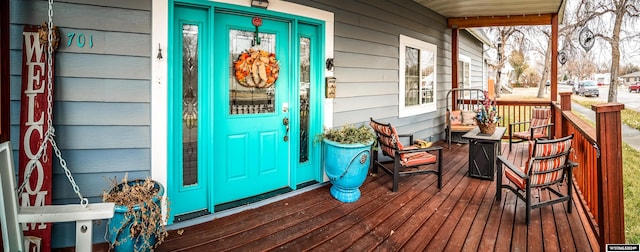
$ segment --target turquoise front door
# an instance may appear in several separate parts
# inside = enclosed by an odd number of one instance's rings
[[[323,25],[319,21],[258,9],[249,9],[211,2],[197,5],[175,3],[170,29],[169,76],[169,104],[168,195],[170,202],[170,222],[178,222],[245,203],[290,190],[295,190],[322,180],[320,161],[321,145],[313,142],[314,136],[322,132],[323,57]],[[236,72],[236,65],[239,58],[244,60],[238,64],[250,67]],[[263,62],[254,66],[256,59]]]
[[[214,20],[214,96],[215,104],[213,121],[215,126],[213,143],[214,153],[212,162],[213,178],[214,204],[226,203],[283,188],[290,188],[290,166],[289,161],[291,137],[290,98],[291,81],[290,56],[290,23],[264,17],[216,12]],[[239,77],[234,70],[234,63],[244,52],[247,64],[251,65],[253,61],[269,59],[269,55],[274,56],[279,66],[279,72],[275,82],[270,88],[268,82],[262,83],[261,78],[276,77],[272,68],[260,69],[260,65],[255,65]],[[266,53],[260,57],[254,54],[260,50]],[[240,81],[245,78],[246,84]],[[257,27],[253,25],[262,23]]]

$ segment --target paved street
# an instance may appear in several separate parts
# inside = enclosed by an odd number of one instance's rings
[[[618,89],[618,103],[621,103],[625,105],[625,109],[631,109],[640,112],[640,93],[629,93],[627,87],[622,87]],[[633,147],[640,152],[640,131],[623,124],[622,127],[622,135],[623,141]],[[574,102],[572,105],[572,110],[583,115],[592,121],[595,121],[595,112],[590,109],[592,108],[586,108]],[[602,101],[603,103],[607,101],[609,86],[600,87],[600,97],[580,97],[579,99]],[[519,95],[526,95],[530,97],[536,97],[538,88],[514,88],[514,94]],[[558,90],[561,92],[571,91],[571,86],[565,85],[560,85]]]

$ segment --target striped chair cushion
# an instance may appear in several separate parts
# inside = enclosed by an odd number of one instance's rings
[[[435,163],[436,161],[436,156],[431,154],[427,152],[416,152],[412,153],[409,153],[401,154],[401,161],[400,161],[403,166],[414,166],[426,164],[431,163]],[[416,149],[418,148],[411,146],[406,147],[402,150]]]
[[[531,134],[529,131],[525,131],[527,132],[517,132],[513,133],[513,136],[523,139],[532,140],[532,138],[530,138]],[[542,138],[547,136],[547,134],[542,132],[541,130],[534,130],[534,132],[533,139],[538,138]],[[546,131],[546,127],[545,130],[543,131]]]
[[[569,139],[564,141],[555,143],[539,144],[535,145],[535,141],[529,141],[529,150],[530,158],[526,161],[526,165],[519,168],[526,174],[531,175],[530,180],[530,185],[540,185],[552,183],[563,178],[563,171],[562,169],[552,172],[537,174],[535,173],[553,170],[566,164],[567,155],[562,155],[554,158],[544,159],[535,159],[542,157],[551,156],[570,151],[573,140]],[[526,185],[524,179],[519,176],[515,173],[508,169],[505,169],[505,176],[519,188],[524,190]],[[535,146],[535,154],[534,151],[534,144]]]
[[[522,190],[525,190],[526,184],[524,179],[516,174],[516,173],[509,169],[505,169],[505,175],[507,179],[516,185],[516,186]],[[516,169],[520,169],[522,172],[524,169],[524,167],[520,167]]]
[[[532,113],[532,117],[530,123],[530,127],[536,127],[546,125],[548,124],[551,116],[551,109],[547,108],[533,108]],[[534,137],[537,135],[546,136],[547,134],[547,127],[542,127],[540,128],[534,129]],[[530,132],[528,135],[523,139],[528,139],[529,135],[530,137]]]
[[[398,139],[398,135],[394,127],[390,127],[386,125],[378,124],[370,121],[370,125],[374,131],[379,132],[379,140],[381,143],[381,150],[387,155],[393,157],[395,156],[395,150],[392,146],[397,146],[399,150],[403,148],[403,146]]]

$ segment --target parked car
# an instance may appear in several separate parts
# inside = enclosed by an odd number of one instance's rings
[[[578,82],[578,84],[574,86],[574,93],[576,93],[580,95],[581,96],[592,96],[599,97],[599,90],[597,84],[597,82],[592,80],[584,80],[586,81],[582,81]]]
[[[629,87],[629,92],[638,92],[636,93],[640,92],[640,82],[636,82],[635,84],[631,84]]]

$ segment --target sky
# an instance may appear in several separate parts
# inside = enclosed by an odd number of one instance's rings
[[[626,23],[623,24],[620,36],[625,41],[621,41],[620,47],[621,55],[620,65],[622,66],[628,63],[635,65],[640,66],[640,35],[640,28],[637,24],[640,20],[636,20],[633,22],[628,18],[625,19]],[[603,62],[610,66],[611,62],[611,48],[608,42],[601,38],[597,38],[594,46],[589,52],[592,57],[596,62],[601,63]],[[607,36],[611,37],[614,21],[611,16],[603,16],[601,24],[596,21],[591,21],[586,24],[594,33],[602,33]],[[568,0],[565,12],[565,22],[572,22],[578,6],[582,0]],[[592,5],[598,2],[604,2],[610,4],[611,0],[588,0]],[[636,0],[630,0],[632,1],[639,2]]]

